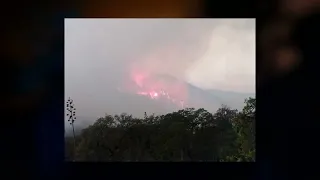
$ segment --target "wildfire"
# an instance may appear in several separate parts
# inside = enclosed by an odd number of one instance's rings
[[[124,82],[122,88],[123,92],[131,93],[147,97],[154,100],[165,102],[170,102],[180,107],[184,107],[188,100],[188,94],[187,89],[185,83],[176,79],[171,76],[162,75],[157,74],[147,67],[141,66],[137,64],[133,63],[128,68],[129,72],[129,76]]]
[[[173,97],[175,96],[170,96],[170,93],[162,89],[152,90],[148,90],[148,88],[140,88],[140,91],[136,92],[136,94],[148,97],[153,100],[165,100],[177,105],[178,106],[182,108],[184,108],[185,105],[183,100],[180,100],[176,98]]]

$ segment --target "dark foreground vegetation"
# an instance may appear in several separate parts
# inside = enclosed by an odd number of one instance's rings
[[[144,114],[146,115],[143,119],[135,118],[130,115],[124,114],[112,116],[110,115],[100,118],[92,125],[82,130],[80,134],[75,137],[75,146],[73,137],[66,137],[66,159],[69,161],[166,161],[216,161],[220,162],[231,161],[241,162],[242,161],[255,161],[255,109],[256,101],[253,97],[245,100],[245,107],[240,111],[224,106],[220,107],[213,115],[204,109],[197,109],[189,108],[164,115],[158,116]]]

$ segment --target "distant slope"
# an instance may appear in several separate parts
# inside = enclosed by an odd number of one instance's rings
[[[220,98],[222,100],[222,104],[228,105],[233,108],[238,109],[240,109],[239,110],[243,108],[245,99],[249,98],[250,97],[255,97],[255,93],[242,93],[227,91],[215,90],[211,90],[208,92],[215,96]]]
[[[217,110],[223,104],[235,109],[239,109],[238,110],[242,109],[244,104],[244,100],[249,97],[253,97],[256,95],[253,93],[241,93],[225,91],[217,90],[205,90],[201,89],[189,84],[188,86],[189,94],[189,100],[191,104],[195,101],[199,100],[202,102],[200,106],[202,105],[203,107],[204,108],[211,112],[213,112]]]
[[[113,115],[123,113],[131,114],[136,117],[143,117],[145,111],[149,114],[155,113],[157,115],[161,114],[165,114],[169,112],[175,111],[181,108],[175,104],[165,99],[158,99],[156,100],[148,98],[149,97],[130,93],[118,92],[113,93],[118,93],[116,97],[120,97],[114,102],[106,107],[104,112],[100,112],[102,113],[94,117],[77,117],[75,124],[75,128],[77,132],[95,122],[98,116],[102,116],[106,113]],[[255,97],[255,93],[242,93],[225,91],[217,90],[204,90],[190,84],[186,83],[186,87],[188,92],[188,104],[190,105],[184,107],[204,108],[210,112],[214,113],[219,107],[223,104],[235,109],[241,110],[244,105],[244,100],[249,97]],[[66,121],[65,126],[68,133],[72,132],[72,128]],[[171,77],[160,77],[165,79],[168,78],[172,82],[177,80]]]

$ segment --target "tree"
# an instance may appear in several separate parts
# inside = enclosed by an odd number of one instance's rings
[[[73,133],[73,137],[74,145],[73,150],[74,148],[74,152],[73,155],[75,160],[75,154],[76,144],[76,140],[74,127],[74,123],[76,119],[76,108],[74,106],[73,101],[69,96],[69,98],[66,104],[66,108],[68,112],[67,111],[68,121],[72,127]]]
[[[74,157],[77,161],[254,161],[255,149],[255,99],[251,98],[245,100],[245,106],[240,112],[223,105],[213,114],[202,108],[199,109],[189,108],[166,114],[157,116],[144,114],[144,118],[136,118],[130,115],[124,113],[112,116],[107,114],[103,117],[97,119],[94,124],[86,128],[75,138],[77,143],[74,143],[76,154]],[[70,138],[66,138],[67,158],[71,155],[72,142]]]
[[[214,122],[216,123],[214,123],[217,129],[216,140],[217,145],[218,149],[217,158],[219,159],[223,159],[230,155],[234,154],[236,149],[236,145],[235,142],[237,138],[237,134],[232,125],[232,121],[236,118],[238,114],[237,110],[231,108],[225,105],[222,105],[216,112],[213,116]]]
[[[231,158],[229,156],[230,160],[245,161],[255,161],[255,132],[256,134],[255,127],[255,118],[256,102],[255,98],[249,98],[245,100],[245,105],[241,112],[236,117],[233,122],[233,126],[236,131],[238,135],[237,141],[238,149],[238,153]]]

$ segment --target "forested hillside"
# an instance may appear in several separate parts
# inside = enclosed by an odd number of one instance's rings
[[[198,109],[189,108],[159,116],[151,115],[145,113],[145,118],[136,118],[124,113],[116,116],[107,115],[102,118],[97,119],[95,123],[84,129],[75,137],[75,146],[73,137],[66,137],[65,145],[66,151],[66,160],[71,161],[172,161],[217,161],[221,162],[226,161],[255,161],[255,118],[256,102],[255,98],[250,98],[245,100],[245,105],[243,109],[239,111],[223,105],[213,114],[202,108]]]

